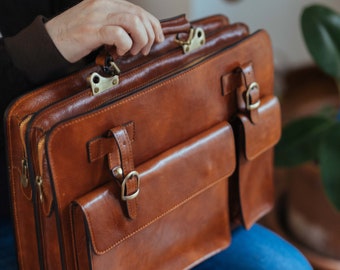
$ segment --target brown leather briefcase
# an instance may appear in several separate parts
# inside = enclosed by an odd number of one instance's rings
[[[95,64],[67,77],[39,88],[17,99],[7,110],[6,130],[12,207],[20,269],[178,269],[189,268],[229,246],[232,228],[239,226],[249,227],[272,208],[273,200],[272,165],[273,147],[280,137],[280,110],[278,100],[273,94],[273,63],[270,39],[264,30],[249,35],[247,26],[241,23],[230,24],[225,16],[216,15],[189,23],[183,15],[161,23],[166,37],[165,42],[155,45],[148,56],[137,55],[115,58],[111,48],[103,48]]]

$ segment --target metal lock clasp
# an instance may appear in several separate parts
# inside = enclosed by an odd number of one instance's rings
[[[120,70],[116,64],[112,61],[111,62],[110,60],[109,65],[110,66],[104,67],[105,72],[109,73],[112,76],[106,77],[102,76],[96,72],[94,72],[89,76],[88,80],[90,83],[93,95],[96,95],[105,91],[119,84],[119,78]]]
[[[203,29],[199,27],[195,28],[191,28],[189,34],[187,41],[180,40],[177,38],[176,37],[175,41],[182,46],[184,54],[189,53],[194,50],[204,45],[206,41],[205,37],[205,33]]]

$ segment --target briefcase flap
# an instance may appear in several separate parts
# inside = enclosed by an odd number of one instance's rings
[[[102,255],[148,230],[150,226],[156,225],[158,229],[162,230],[162,219],[168,215],[174,214],[195,198],[201,196],[200,203],[194,207],[190,206],[190,210],[184,219],[173,218],[174,225],[168,224],[166,228],[173,226],[179,242],[190,237],[190,229],[186,226],[193,226],[192,230],[196,231],[200,227],[208,226],[209,220],[214,220],[217,227],[211,232],[204,232],[208,235],[222,233],[225,243],[229,242],[228,233],[227,188],[227,178],[233,173],[236,163],[233,132],[231,126],[226,123],[222,123],[172,148],[135,168],[140,175],[140,187],[137,208],[137,218],[133,220],[127,218],[121,205],[120,190],[118,183],[113,180],[73,202],[72,210],[74,231],[76,232],[79,221],[75,217],[80,215],[75,213],[80,210],[83,216],[88,237],[95,254]],[[163,231],[158,241],[174,241],[163,239],[170,236],[175,232]],[[204,198],[205,191],[208,193],[218,185],[214,196]],[[199,224],[205,220],[207,220],[207,224]],[[212,218],[215,214],[216,218]]]

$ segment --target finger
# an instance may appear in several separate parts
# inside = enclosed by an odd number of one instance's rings
[[[131,54],[136,54],[140,52],[148,43],[148,39],[149,39],[147,31],[145,26],[137,15],[132,14],[128,13],[125,13],[121,14],[112,14],[108,15],[107,24],[110,25],[114,25],[119,26],[124,29],[126,33],[130,35],[133,42],[132,47],[130,50]]]
[[[161,25],[158,19],[150,13],[139,6],[127,1],[123,0],[116,0],[115,4],[120,4],[121,8],[124,8],[128,12],[135,15],[139,16],[144,23],[146,23],[144,19],[141,18],[146,17],[147,17],[147,19],[151,25],[153,29],[152,31],[154,34],[156,43],[157,42],[162,42],[164,39],[164,35],[162,30]]]
[[[121,56],[128,52],[132,48],[133,42],[130,36],[129,35],[122,27],[113,25],[106,25],[108,26],[104,26],[98,31],[99,39],[100,39],[102,44],[110,45],[114,45],[116,48],[117,54]]]
[[[155,41],[158,42],[163,42],[164,40],[164,36],[162,28],[159,20],[155,17],[152,14],[148,13],[149,19],[155,35]]]
[[[147,33],[148,37],[148,42],[141,51],[143,53],[141,54],[147,55],[150,51],[153,44],[155,40],[155,34],[153,30],[153,28],[149,20],[145,20],[143,23]]]

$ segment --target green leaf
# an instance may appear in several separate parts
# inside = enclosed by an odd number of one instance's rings
[[[325,132],[333,125],[334,121],[324,116],[311,116],[309,117],[304,117],[291,122],[283,128],[281,138],[275,149],[275,165],[285,167],[297,166],[305,162],[318,159],[319,149],[320,143]]]
[[[321,5],[312,5],[305,8],[301,17],[301,25],[304,39],[308,49],[313,58],[316,63],[325,73],[340,80],[340,15],[331,9]]]
[[[320,159],[321,175],[324,187],[327,195],[330,200],[339,211],[340,209],[340,123],[335,123],[329,130],[325,135],[323,140],[320,145]]]

